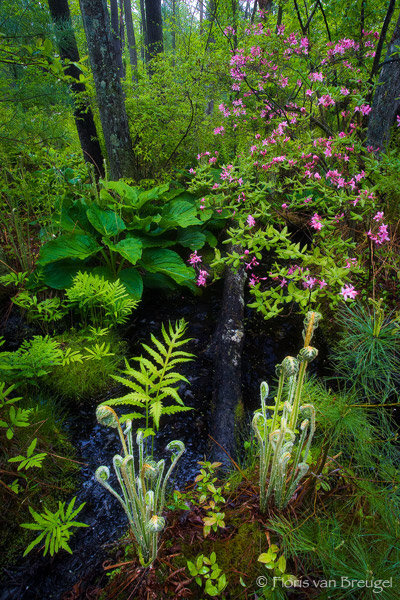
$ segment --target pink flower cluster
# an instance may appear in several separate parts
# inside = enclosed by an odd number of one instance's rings
[[[322,229],[323,225],[322,220],[322,218],[316,213],[315,212],[310,222],[311,227],[318,231]]]

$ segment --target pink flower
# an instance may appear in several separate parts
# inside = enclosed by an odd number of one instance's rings
[[[204,270],[200,270],[199,273],[196,283],[199,286],[205,286],[206,282],[206,279],[208,275],[208,272]]]
[[[225,130],[223,126],[222,126],[215,128],[213,132],[215,136],[216,135],[223,135]]]
[[[287,209],[288,205],[285,203],[284,203],[281,205],[282,209],[285,209],[283,210]]]
[[[398,114],[397,119],[397,126],[400,127],[400,117]]]
[[[324,279],[320,280],[319,279],[319,283],[320,289],[322,289],[327,286],[327,284]]]
[[[312,227],[316,230],[321,230],[323,226],[323,224],[321,221],[321,217],[316,213],[315,212],[310,222],[311,227]]]
[[[358,294],[359,292],[355,290],[354,286],[346,284],[341,288],[340,295],[342,295],[344,300],[350,299],[354,299]]]
[[[373,216],[373,220],[378,221],[378,222],[382,220],[384,217],[384,213],[379,211],[378,211],[374,217]]]
[[[197,251],[194,251],[190,256],[190,257],[188,260],[188,261],[191,265],[195,265],[202,262],[202,258],[197,253]]]
[[[255,220],[253,216],[252,215],[248,215],[247,219],[246,221],[249,226],[249,227],[253,227],[255,224]]]
[[[318,72],[310,72],[308,76],[311,81],[318,81],[322,82],[324,78],[324,76],[322,73]]]
[[[303,287],[307,289],[307,288],[312,289],[312,287],[316,284],[317,280],[315,277],[313,277],[307,276],[304,282],[303,283]]]

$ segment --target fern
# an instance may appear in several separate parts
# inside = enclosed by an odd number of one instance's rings
[[[81,313],[85,322],[89,319],[95,327],[105,327],[125,323],[133,310],[137,307],[138,302],[132,299],[127,292],[123,284],[118,280],[111,282],[98,275],[84,272],[79,272],[74,278],[72,287],[66,291],[69,302],[78,309]]]
[[[161,329],[163,341],[161,341],[151,334],[152,347],[142,343],[142,348],[146,351],[149,357],[142,356],[133,358],[138,364],[138,368],[133,368],[126,360],[126,369],[122,372],[129,377],[113,375],[114,379],[131,389],[129,393],[121,397],[106,401],[106,405],[127,405],[137,407],[140,411],[124,414],[121,418],[121,422],[131,419],[145,419],[145,435],[154,435],[154,429],[158,429],[161,416],[174,414],[192,409],[184,405],[179,395],[177,384],[183,382],[189,383],[186,377],[174,370],[179,365],[192,360],[194,355],[179,349],[191,340],[183,337],[186,331],[187,323],[182,319],[173,326],[170,322],[167,331],[163,324]],[[164,402],[168,399],[174,400],[175,404],[166,406]],[[150,429],[150,418],[154,426]]]

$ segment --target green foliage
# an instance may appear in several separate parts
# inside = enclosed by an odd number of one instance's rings
[[[179,459],[185,451],[185,445],[180,441],[172,441],[168,444],[166,449],[172,453],[171,464],[164,475],[165,460],[161,460],[156,463],[150,458],[145,456],[144,440],[143,433],[139,431],[136,438],[139,458],[136,470],[132,434],[132,421],[127,420],[124,433],[119,418],[112,408],[103,404],[98,406],[96,413],[99,423],[117,429],[120,437],[124,456],[114,455],[113,464],[123,496],[119,495],[108,482],[110,475],[108,467],[102,466],[97,469],[95,475],[97,481],[119,500],[128,518],[132,533],[137,543],[141,564],[145,566],[151,565],[157,557],[159,533],[165,528],[165,520],[162,514],[165,503],[166,486],[169,478]]]
[[[190,561],[187,561],[187,567],[191,576],[195,578],[196,583],[201,587],[204,583],[204,590],[207,595],[213,597],[219,596],[227,586],[227,581],[226,576],[219,567],[216,561],[216,556],[215,552],[212,552],[209,558],[202,554],[197,557],[194,563]]]
[[[186,331],[187,323],[182,319],[173,325],[169,323],[168,331],[162,324],[162,331],[163,343],[151,333],[152,347],[142,343],[142,348],[147,352],[149,358],[141,356],[133,359],[139,363],[139,370],[132,368],[126,360],[126,369],[122,372],[129,377],[122,377],[118,375],[113,375],[114,379],[132,390],[132,391],[124,396],[106,401],[105,404],[112,406],[120,405],[125,406],[135,406],[145,411],[124,414],[120,421],[123,422],[128,419],[145,419],[145,436],[154,435],[156,429],[158,429],[161,416],[174,414],[192,409],[185,406],[178,393],[177,383],[183,381],[188,383],[188,379],[173,369],[180,365],[191,360],[194,355],[179,349],[189,342],[189,338],[182,339]],[[174,400],[175,404],[166,406],[164,401],[168,398]],[[152,420],[152,427],[150,427],[150,416]]]
[[[66,304],[58,297],[46,298],[42,300],[38,299],[37,295],[32,295],[27,291],[22,291],[12,298],[13,303],[23,309],[26,313],[28,322],[38,321],[42,328],[47,332],[48,325],[56,322],[63,318],[67,314],[68,310]]]
[[[260,466],[259,470],[260,490],[260,508],[262,512],[266,511],[268,498],[273,496],[275,503],[279,509],[285,508],[293,496],[298,485],[309,469],[307,462],[315,429],[315,407],[311,404],[302,404],[304,380],[307,366],[317,355],[317,349],[310,346],[311,339],[321,317],[320,313],[310,312],[305,317],[303,334],[304,344],[296,359],[288,355],[276,369],[279,378],[277,395],[274,406],[266,407],[266,401],[269,391],[268,386],[264,381],[261,385],[261,410],[255,412],[252,423],[260,448]],[[307,417],[298,424],[299,413],[304,413]],[[267,408],[273,411],[271,419],[267,413]],[[283,393],[287,392],[287,401],[283,400]],[[301,434],[296,440],[296,431]],[[267,484],[268,472],[269,480]]]
[[[87,330],[76,331],[72,329],[58,336],[57,340],[63,349],[63,358],[61,363],[54,367],[46,378],[45,383],[54,394],[77,401],[95,396],[105,391],[112,384],[111,376],[115,373],[118,366],[121,362],[127,346],[110,330],[89,327]]]
[[[225,499],[222,495],[224,489],[230,488],[228,483],[221,487],[216,487],[217,477],[214,476],[216,469],[222,464],[217,462],[199,461],[201,467],[200,474],[196,476],[195,480],[196,484],[196,489],[195,496],[190,499],[207,511],[206,515],[203,519],[204,526],[203,531],[204,537],[207,537],[211,531],[217,532],[218,528],[224,529],[226,525],[224,519],[226,514],[220,511],[225,503]]]
[[[0,427],[5,428],[6,430],[6,438],[9,440],[13,438],[16,428],[25,427],[29,427],[29,422],[30,410],[18,407],[14,407],[14,404],[22,399],[21,397],[8,398],[9,395],[15,390],[16,386],[12,385],[6,388],[4,382],[0,382]]]
[[[7,381],[20,381],[29,380],[34,382],[38,378],[50,373],[53,368],[62,362],[63,351],[57,341],[47,336],[39,336],[35,335],[31,340],[25,340],[17,351],[13,352],[0,352],[0,376]]]
[[[378,595],[386,600],[395,600],[398,596],[394,577],[392,586],[382,586],[383,581],[390,581],[400,557],[400,550],[398,542],[393,532],[369,530],[367,522],[368,515],[363,515],[364,519],[360,521],[353,514],[353,525],[338,519],[336,515],[319,515],[314,519],[305,519],[293,522],[289,517],[275,516],[270,523],[271,530],[282,536],[282,545],[286,556],[301,561],[305,569],[310,572],[322,571],[324,579],[336,581],[338,585],[319,590],[318,597],[322,599],[332,598],[336,600],[357,600],[361,595],[356,583],[368,581],[369,585],[364,587],[361,597],[371,600]],[[343,577],[356,582],[354,587],[347,583],[341,585]]]
[[[370,301],[371,309],[357,304],[342,310],[338,316],[343,329],[340,341],[333,350],[332,360],[341,380],[346,387],[354,388],[364,398],[369,402],[383,403],[392,395],[396,395],[400,378],[400,354],[399,350],[400,334],[400,327],[398,318],[386,314],[381,301]]]
[[[65,502],[59,502],[57,512],[52,512],[45,507],[45,512],[39,514],[29,506],[30,513],[34,519],[34,523],[25,523],[20,526],[24,528],[42,532],[29,544],[24,553],[24,557],[37,545],[44,539],[44,557],[49,550],[51,557],[61,549],[64,549],[72,555],[72,551],[68,543],[72,533],[70,530],[73,527],[88,527],[88,525],[74,520],[85,504],[83,502],[77,509],[73,510],[76,498],[74,497],[65,510]]]
[[[176,251],[168,248],[179,245],[191,249],[201,248],[211,236],[205,227],[211,216],[202,214],[198,207],[196,198],[182,187],[174,187],[168,184],[145,190],[120,182],[103,182],[99,198],[95,201],[81,199],[64,203],[57,223],[63,233],[42,246],[38,262],[42,279],[46,285],[59,289],[70,287],[73,277],[80,271],[88,270],[112,281],[119,279],[134,299],[140,299],[143,289],[143,283],[152,287],[168,288],[182,285],[194,290],[194,269],[188,267]]]
[[[37,438],[34,438],[31,443],[27,449],[26,456],[20,455],[10,458],[7,462],[15,463],[19,462],[20,463],[17,468],[18,471],[22,469],[28,470],[28,469],[33,467],[42,468],[42,462],[47,455],[47,453],[41,453],[33,454],[37,444]]]
[[[268,551],[261,554],[260,555],[257,560],[263,564],[267,570],[266,577],[267,581],[262,588],[262,597],[272,600],[278,600],[280,588],[287,585],[295,587],[297,580],[296,576],[286,573],[286,560],[285,555],[281,553],[279,547],[275,544],[271,544],[268,549]]]
[[[124,285],[118,280],[111,282],[96,274],[84,272],[79,272],[74,278],[71,287],[67,289],[66,295],[71,306],[77,308],[82,316],[85,326],[90,321],[92,326],[102,328],[125,323],[133,310],[137,307],[137,303],[128,293]]]

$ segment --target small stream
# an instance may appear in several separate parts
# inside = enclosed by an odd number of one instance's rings
[[[100,464],[112,467],[112,457],[121,450],[117,431],[98,425],[94,416],[98,402],[124,394],[124,388],[116,386],[106,394],[81,408],[78,415],[67,420],[71,438],[77,449],[77,459],[82,462],[80,487],[76,494],[76,505],[87,503],[77,518],[91,527],[76,529],[70,541],[73,556],[62,551],[53,557],[44,558],[34,551],[20,562],[18,568],[7,570],[7,581],[0,585],[0,600],[73,600],[82,598],[97,598],[98,583],[104,576],[102,565],[117,541],[127,532],[126,516],[117,500],[95,481],[94,472]],[[159,337],[161,324],[183,318],[189,322],[187,333],[192,340],[185,349],[197,355],[195,361],[183,364],[181,371],[189,380],[190,385],[183,383],[179,393],[186,404],[195,410],[165,418],[155,439],[155,458],[169,457],[164,450],[170,440],[179,439],[185,443],[186,451],[177,466],[172,484],[180,489],[193,480],[198,472],[198,462],[209,452],[210,444],[208,436],[210,405],[212,390],[212,359],[208,351],[219,314],[219,290],[216,286],[197,299],[184,296],[174,297],[168,301],[157,295],[147,299],[135,313],[123,334],[129,345],[128,357],[137,355],[141,342],[149,342],[150,332]],[[275,365],[288,354],[296,354],[301,344],[302,319],[294,316],[289,323],[279,319],[274,323],[267,323],[250,309],[246,309],[245,326],[246,335],[243,356],[243,402],[249,416],[259,403],[259,385],[262,380],[273,381]],[[321,346],[321,339],[315,344]]]

